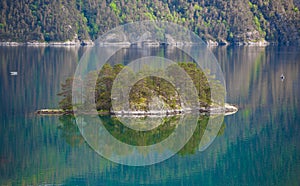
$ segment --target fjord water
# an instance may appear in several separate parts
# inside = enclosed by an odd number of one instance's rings
[[[74,73],[79,60],[85,48],[27,47],[0,47],[0,91],[1,95],[0,130],[0,185],[13,185],[17,184],[30,185],[58,184],[71,185],[138,185],[142,184],[165,185],[300,185],[300,110],[300,82],[300,54],[297,47],[269,47],[265,48],[257,47],[239,47],[217,48],[212,49],[224,73],[227,89],[227,102],[237,104],[240,109],[236,114],[225,117],[222,131],[205,151],[200,152],[197,148],[188,149],[186,153],[179,153],[167,160],[151,166],[133,167],[117,164],[103,158],[91,149],[81,136],[72,118],[55,116],[38,116],[34,114],[36,109],[57,107],[59,99],[56,94],[60,91],[60,84]],[[18,76],[11,76],[10,71],[18,71]],[[280,77],[281,73],[286,77],[283,81]],[[198,141],[189,143],[198,145]]]

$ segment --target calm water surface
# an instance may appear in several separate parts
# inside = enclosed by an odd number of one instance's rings
[[[68,117],[50,116],[37,116],[33,114],[36,109],[47,108],[56,108],[59,99],[56,95],[60,90],[60,84],[68,77],[74,73],[79,60],[85,49],[81,48],[70,48],[0,47],[0,109],[0,185],[38,185],[53,184],[76,185],[138,185],[142,184],[165,185],[300,185],[300,98],[300,54],[298,48],[290,47],[270,47],[264,48],[250,47],[217,48],[212,50],[219,62],[224,74],[227,86],[227,101],[239,105],[240,109],[236,114],[225,117],[223,126],[220,133],[211,145],[205,151],[200,152],[197,147],[197,138],[192,138],[185,150],[165,161],[154,165],[142,167],[133,167],[116,164],[99,156],[85,143],[72,119]],[[18,71],[18,76],[10,76],[10,71]],[[282,73],[286,76],[283,82],[280,77]]]

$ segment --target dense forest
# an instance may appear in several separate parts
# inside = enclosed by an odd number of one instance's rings
[[[221,43],[234,43],[238,44],[250,42],[256,42],[265,40],[269,42],[283,44],[300,44],[300,14],[299,10],[300,4],[300,0],[190,0],[186,1],[182,0],[111,0],[1,0],[0,5],[0,41],[15,41],[20,42],[37,41],[41,42],[62,41],[81,41],[95,40],[98,35],[102,34],[118,25],[129,23],[134,21],[147,20],[159,20],[173,22],[187,27],[193,31],[206,41],[211,41]]]
[[[157,104],[162,103],[164,109],[170,110],[177,109],[183,109],[181,103],[181,98],[176,89],[171,83],[159,77],[149,76],[138,81],[131,89],[129,95],[129,100],[130,110],[137,111],[142,111],[157,110]],[[72,81],[83,82],[86,90],[91,88],[89,84],[90,80],[95,75],[97,79],[94,92],[92,89],[92,96],[95,96],[96,108],[99,111],[112,111],[112,104],[111,95],[113,84],[118,74],[124,67],[123,65],[119,64],[112,66],[106,63],[99,72],[100,73],[90,72],[84,80],[69,78],[61,85],[61,92],[57,94],[62,97],[59,103],[59,107],[65,111],[73,109],[72,98]],[[179,64],[190,77],[197,90],[198,95],[197,95],[200,105],[205,107],[212,103],[209,84],[203,71],[198,68],[195,63],[189,62]],[[177,74],[171,72],[177,69],[171,65],[165,72],[168,73]],[[221,84],[215,81],[214,86],[219,86],[222,90]],[[91,105],[87,102],[83,102],[81,106],[86,106]],[[182,79],[182,83],[185,81],[182,77],[177,79]],[[135,76],[139,74],[131,74]],[[85,101],[89,100],[87,97]]]

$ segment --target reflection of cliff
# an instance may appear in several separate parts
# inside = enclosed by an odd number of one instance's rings
[[[213,50],[224,72],[226,80],[227,91],[231,93],[228,95],[229,102],[232,102],[231,100],[238,100],[238,102],[234,102],[242,108],[250,107],[255,108],[259,106],[268,106],[271,104],[284,106],[288,103],[284,101],[288,97],[288,102],[293,104],[297,104],[296,93],[294,89],[299,83],[299,72],[300,70],[298,65],[300,57],[300,54],[296,52],[297,48],[277,48],[269,47],[265,48],[255,47],[239,47],[237,48],[220,48]],[[285,74],[286,78],[282,83],[280,77],[281,73]]]
[[[74,73],[78,59],[78,48],[52,47],[1,47],[0,52],[1,65],[0,66],[0,87],[2,110],[1,114],[5,112],[12,112],[15,114],[34,112],[38,108],[45,108],[57,107],[57,98],[56,93],[58,93],[60,84],[65,78],[70,76]],[[10,71],[18,71],[18,76],[10,76]]]
[[[159,47],[141,48],[130,47],[128,48],[123,48],[115,53],[109,60],[108,63],[112,65],[124,62],[124,66],[131,62],[137,59],[148,56],[157,56],[166,58],[176,62],[190,61],[194,60],[188,55],[181,50],[176,47],[169,46],[167,47]]]
[[[300,151],[299,146],[299,98],[300,86],[299,88],[300,72],[299,63],[300,55],[296,48],[291,47],[285,48],[277,48],[269,47],[265,48],[239,47],[237,48],[220,48],[213,50],[222,67],[226,79],[228,100],[239,105],[240,109],[237,114],[225,118],[227,125],[226,130],[221,142],[215,142],[215,151],[220,153],[220,149],[226,149],[224,154],[220,154],[218,159],[222,159],[222,165],[218,166],[219,172],[226,172],[226,177],[235,176],[238,183],[250,182],[254,185],[270,185],[274,183],[281,185],[297,185],[300,179],[292,175],[299,175],[300,171],[297,166],[300,162],[299,156]],[[283,72],[286,77],[285,81],[281,81],[280,76]],[[233,154],[238,156],[238,158],[227,158]],[[262,181],[261,178],[274,177],[271,179]],[[226,166],[230,165],[231,169],[227,170]],[[241,170],[238,174],[234,169]]]
[[[242,133],[247,131],[247,138],[253,137],[257,134],[261,132],[272,124],[272,128],[277,128],[282,127],[287,128],[299,114],[299,98],[300,86],[299,88],[300,72],[299,64],[300,54],[295,47],[269,47],[265,48],[255,47],[236,47],[231,48],[217,48],[213,51],[217,58],[223,70],[226,81],[228,101],[239,105],[239,111],[237,117],[228,117],[226,123],[231,123],[242,122],[237,126],[232,126],[230,141],[235,141],[235,136],[246,136]],[[281,80],[280,75],[283,73],[286,77],[284,81]]]

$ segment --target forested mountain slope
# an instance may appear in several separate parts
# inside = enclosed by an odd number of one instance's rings
[[[16,41],[20,42],[33,41],[62,41],[78,39],[83,40],[96,39],[98,35],[102,34],[115,26],[135,21],[144,20],[163,20],[173,22],[188,27],[206,41],[210,40],[220,42],[218,43],[227,42],[233,43],[248,42],[256,42],[264,39],[268,41],[283,44],[300,44],[300,0],[190,0],[186,1],[182,0],[112,0],[1,0],[0,5],[0,41]]]

